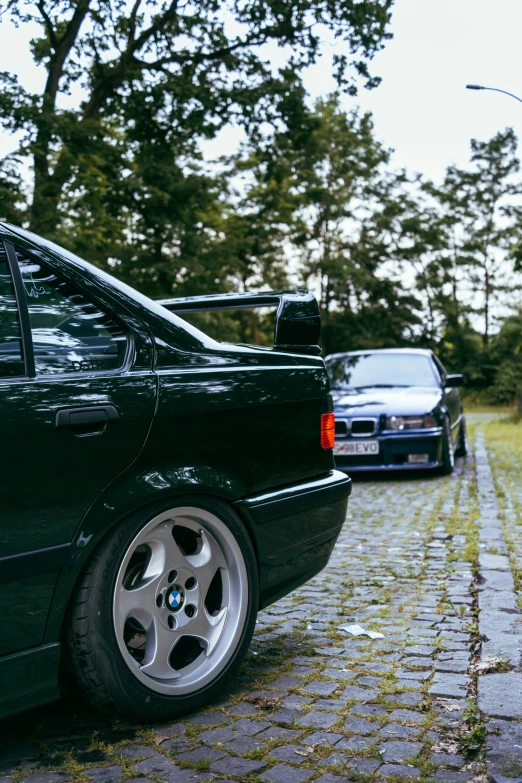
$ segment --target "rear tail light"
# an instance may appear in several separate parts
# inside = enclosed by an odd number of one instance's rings
[[[321,414],[321,445],[323,449],[333,449],[335,441],[335,417],[333,413]]]
[[[323,400],[323,412],[321,415],[321,445],[323,449],[333,449],[335,442],[335,417],[333,411],[333,400],[330,394],[327,394]]]

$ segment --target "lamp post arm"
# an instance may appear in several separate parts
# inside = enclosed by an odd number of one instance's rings
[[[514,94],[504,90],[498,88],[494,88],[486,87],[479,85],[466,85],[466,89],[479,90],[483,90],[494,91],[502,93],[514,98],[518,101],[522,103],[522,99]]]

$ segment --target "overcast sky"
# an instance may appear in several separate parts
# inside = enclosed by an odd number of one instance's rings
[[[522,135],[522,103],[496,93],[465,91],[465,83],[473,82],[501,88],[522,95],[522,70],[520,66],[520,39],[522,27],[522,1],[516,0],[396,0],[391,28],[394,37],[372,63],[372,71],[383,77],[382,85],[370,92],[362,90],[357,99],[345,99],[346,109],[358,104],[374,114],[377,135],[383,143],[395,149],[394,164],[436,178],[441,177],[446,166],[453,163],[465,165],[468,159],[470,137],[486,139],[510,124]],[[32,64],[27,43],[36,31],[23,27],[17,30],[4,20],[0,25],[0,70],[15,71],[26,89],[40,90],[44,74]],[[320,63],[306,74],[306,86],[314,98],[335,88],[331,73],[331,47],[326,45]],[[239,134],[230,129],[205,150],[208,156],[228,152]],[[14,147],[14,140],[4,135],[0,139],[0,156]]]

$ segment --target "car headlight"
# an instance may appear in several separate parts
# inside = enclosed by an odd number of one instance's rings
[[[435,418],[431,415],[425,415],[421,416],[392,416],[387,418],[386,423],[386,428],[390,430],[423,429],[426,428],[431,428],[437,426]]]

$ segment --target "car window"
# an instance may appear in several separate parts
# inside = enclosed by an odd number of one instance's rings
[[[18,259],[27,301],[34,353],[36,373],[41,375],[63,373],[107,371],[119,369],[124,363],[128,338],[117,323],[67,281],[59,277],[41,261],[29,258],[17,251]]]
[[[447,371],[446,370],[439,359],[435,356],[434,357],[434,362],[441,379],[441,382],[444,383],[447,375]]]
[[[432,362],[427,355],[402,353],[368,353],[364,354],[351,354],[331,357],[326,359],[326,365],[332,389],[383,387],[408,386],[433,387],[439,384]]]
[[[0,240],[0,377],[13,377],[25,375],[24,359],[23,354],[19,316],[13,283],[8,265],[6,252],[2,242]]]

